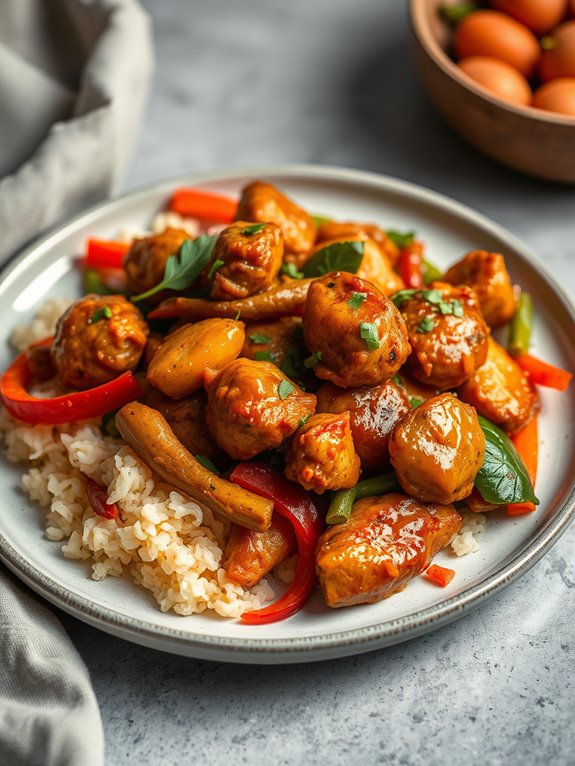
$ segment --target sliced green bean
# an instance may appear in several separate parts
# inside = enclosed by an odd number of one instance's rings
[[[337,491],[332,496],[329,508],[326,517],[327,524],[331,525],[343,523],[349,520],[351,515],[352,507],[356,499],[384,494],[388,493],[399,488],[395,473],[391,472],[390,473],[361,481],[353,488]]]
[[[361,481],[355,486],[356,494],[356,499],[384,494],[394,491],[399,487],[395,472],[391,472],[386,474]]]
[[[424,279],[425,284],[428,284],[434,281],[441,280],[443,273],[437,266],[428,260],[424,258],[422,261],[422,271]]]
[[[101,295],[107,295],[112,294],[112,291],[105,285],[97,271],[89,269],[84,272],[84,287],[86,292]]]
[[[516,312],[509,325],[508,348],[509,353],[513,356],[518,356],[529,352],[533,323],[533,307],[530,293],[522,292]]]

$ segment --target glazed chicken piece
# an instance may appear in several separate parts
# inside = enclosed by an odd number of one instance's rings
[[[284,247],[282,230],[276,225],[271,223],[256,225],[243,221],[238,221],[224,229],[219,235],[214,247],[209,264],[206,268],[206,274],[210,274],[215,267],[211,282],[210,297],[214,300],[233,300],[247,297],[271,287],[281,267]]]
[[[321,589],[327,605],[335,608],[380,601],[404,589],[411,578],[423,572],[437,553],[449,544],[461,526],[461,518],[452,505],[424,505],[402,494],[395,493],[382,496],[364,498],[354,503],[350,520],[330,527],[320,536],[316,554],[316,568]]]
[[[407,414],[395,428],[390,439],[389,448],[391,462],[396,471],[398,480],[405,492],[423,502],[452,503],[471,495],[476,475],[483,464],[485,448],[485,437],[477,419],[474,408],[462,402],[450,393],[445,393],[428,400]]]
[[[305,392],[283,374],[273,363],[240,358],[232,362],[212,380],[206,383],[208,398],[206,418],[210,432],[220,447],[236,460],[247,460],[264,450],[276,448],[294,433],[302,420],[315,411],[316,396]]]
[[[273,513],[270,527],[263,531],[254,531],[233,523],[226,544],[222,566],[226,571],[228,578],[245,588],[251,588],[256,584],[276,566],[296,550],[296,540],[293,528],[289,521],[277,513]]]
[[[312,490],[321,495],[327,490],[336,490],[353,487],[359,479],[360,471],[360,460],[356,453],[350,427],[350,418],[349,411],[337,414],[315,414],[298,430],[289,443],[286,452],[285,476],[289,479],[297,482],[307,490]]]
[[[152,386],[148,386],[142,401],[150,407],[160,412],[165,418],[175,435],[187,450],[195,456],[205,456],[219,468],[225,468],[229,463],[229,459],[224,451],[220,449],[211,436],[205,420],[205,411],[207,403],[207,397],[204,391],[198,391],[191,395],[178,400],[166,396]]]
[[[166,263],[169,257],[178,253],[180,247],[186,239],[190,239],[190,235],[186,231],[172,228],[167,228],[164,232],[135,240],[130,249],[124,262],[124,269],[126,274],[128,292],[133,295],[138,295],[149,290],[163,281]],[[160,302],[168,294],[165,290],[149,299],[153,303]]]
[[[168,396],[176,399],[189,395],[203,386],[206,369],[217,370],[222,369],[240,354],[245,338],[244,324],[241,322],[230,319],[212,318],[192,324],[185,324],[167,336],[153,355],[147,370],[147,378],[150,383]]]
[[[493,328],[503,325],[510,321],[516,310],[516,301],[511,279],[505,265],[504,257],[499,253],[476,250],[467,254],[459,261],[451,266],[443,276],[443,280],[454,285],[467,285],[473,288],[477,295],[482,313],[487,324]]]
[[[401,367],[410,352],[405,324],[397,308],[376,286],[354,275],[344,272],[335,272],[313,281],[309,288],[304,313],[304,339],[307,347],[319,360],[314,372],[318,377],[330,381],[343,388],[380,384],[391,378]]]
[[[314,253],[337,243],[351,241],[362,242],[364,247],[362,260],[357,272],[357,276],[370,282],[381,290],[384,295],[391,295],[405,287],[404,283],[400,276],[394,272],[388,256],[384,254],[376,242],[365,234],[360,233],[323,242],[315,248]]]
[[[291,254],[294,262],[299,263],[305,260],[305,256],[310,252],[315,240],[316,228],[312,217],[305,211],[272,185],[261,181],[255,181],[244,187],[238,205],[236,219],[243,221],[277,224],[283,233],[286,253]]]
[[[161,333],[155,332],[150,332],[142,358],[142,367],[147,370],[155,354],[161,345],[165,337]]]
[[[410,375],[404,366],[398,375],[394,377],[394,381],[397,381],[397,384],[405,394],[410,402],[423,401],[438,395],[440,391],[433,387],[424,385]]]
[[[270,322],[253,323],[246,327],[246,337],[240,356],[255,360],[264,360],[273,361],[279,368],[283,365],[289,353],[290,349],[298,339],[298,334],[302,332],[302,320],[298,317],[286,317]]]
[[[317,392],[317,411],[335,413],[349,412],[351,432],[356,452],[360,459],[362,470],[375,471],[383,468],[388,459],[388,441],[393,428],[411,409],[406,393],[391,380],[377,386],[342,389],[331,383],[324,384]]]
[[[356,235],[363,235],[376,242],[384,256],[386,256],[391,264],[395,264],[399,255],[399,249],[383,229],[375,224],[352,222],[323,221],[318,228],[316,236],[316,245],[334,240],[346,241],[355,239]]]
[[[426,290],[418,291],[410,298],[402,303],[400,308],[407,327],[412,352],[409,358],[409,365],[413,376],[423,383],[443,391],[459,387],[484,363],[487,356],[489,330],[482,316],[477,297],[473,289],[466,286],[457,287],[436,281]]]
[[[477,371],[458,391],[460,399],[475,407],[478,413],[510,433],[514,433],[522,429],[539,407],[536,391],[514,359],[494,340],[490,337],[487,361]]]
[[[148,326],[138,308],[121,296],[102,296],[90,294],[71,305],[59,318],[51,348],[51,359],[62,383],[77,389],[88,389],[108,382],[125,372],[135,369],[145,348],[148,336]]]

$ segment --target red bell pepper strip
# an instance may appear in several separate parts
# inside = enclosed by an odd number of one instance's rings
[[[128,243],[121,242],[100,240],[98,239],[88,239],[86,245],[86,253],[85,264],[88,268],[99,269],[109,268],[122,269],[124,259],[130,247]]]
[[[315,547],[324,526],[322,518],[307,492],[297,485],[289,481],[281,474],[263,463],[241,463],[232,472],[230,480],[242,487],[274,501],[274,510],[289,520],[294,529],[298,545],[298,561],[294,578],[284,594],[277,601],[266,607],[244,613],[241,618],[243,622],[250,624],[264,624],[282,620],[296,613],[303,605],[309,596],[315,584]]]
[[[452,581],[455,576],[456,572],[450,568],[442,567],[438,565],[432,565],[426,570],[425,574],[430,580],[441,587],[445,587]]]
[[[425,283],[422,266],[423,262],[423,253],[424,247],[422,242],[415,241],[401,249],[397,263],[397,267],[400,275],[405,284],[406,288],[420,289],[424,287]]]
[[[223,195],[194,188],[178,188],[172,194],[169,205],[169,209],[181,215],[181,216],[222,223],[231,223],[234,219],[237,208],[237,201]]]
[[[22,352],[9,366],[0,379],[0,394],[5,408],[11,417],[31,425],[46,424],[56,424],[99,417],[123,406],[141,395],[141,388],[131,372],[126,372],[109,382],[91,389],[50,398],[38,398],[31,395],[25,390],[30,381],[31,375],[27,352]],[[35,345],[47,345],[52,342],[51,338]]]
[[[535,486],[538,464],[538,419],[535,415],[520,432],[511,437],[512,442],[522,458],[534,488]],[[512,516],[520,515],[536,511],[536,506],[531,502],[509,504],[507,507],[507,515]]]
[[[118,509],[116,504],[109,504],[107,501],[107,493],[106,488],[91,478],[83,475],[86,493],[89,503],[96,514],[108,519],[118,518]]]
[[[566,390],[573,376],[572,373],[547,363],[525,352],[514,359],[524,372],[528,375],[531,382],[535,384],[556,389],[562,392]]]

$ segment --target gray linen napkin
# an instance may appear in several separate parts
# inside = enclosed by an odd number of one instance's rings
[[[0,3],[0,264],[45,229],[90,204],[107,197],[117,186],[131,152],[144,105],[152,67],[152,44],[148,18],[135,0],[13,0]],[[101,766],[104,758],[102,727],[97,703],[85,666],[56,617],[21,589],[0,563],[0,766]]]

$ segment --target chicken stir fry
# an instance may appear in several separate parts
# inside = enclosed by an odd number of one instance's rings
[[[104,391],[100,414],[114,413],[120,436],[163,481],[177,487],[226,520],[228,532],[223,565],[231,581],[250,589],[287,557],[299,553],[290,604],[301,603],[313,586],[315,569],[328,607],[376,602],[404,589],[460,531],[462,506],[484,500],[483,509],[536,501],[531,478],[508,438],[531,423],[539,407],[536,389],[522,364],[491,336],[491,330],[512,321],[521,324],[526,315],[501,254],[476,249],[425,285],[422,272],[412,277],[413,253],[398,234],[371,223],[320,221],[269,183],[254,181],[242,190],[234,221],[194,238],[179,228],[139,239],[131,245],[123,263],[127,295],[89,294],[74,303],[60,318],[53,341],[29,350],[25,385],[55,376],[70,395],[72,417],[81,391],[92,396],[79,418],[94,417],[93,390]]]

